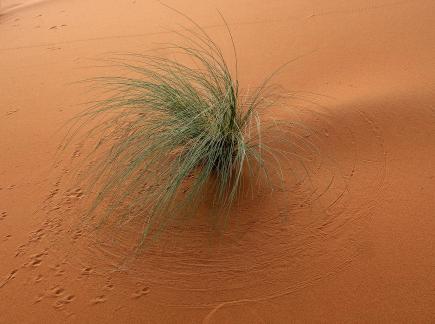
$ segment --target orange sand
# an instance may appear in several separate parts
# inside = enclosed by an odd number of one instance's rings
[[[70,83],[108,72],[98,67],[99,60],[112,52],[142,52],[174,36],[165,30],[185,21],[155,1],[83,0],[32,1],[2,0],[0,21],[0,323],[240,323],[351,322],[434,323],[435,317],[435,25],[433,0],[387,0],[191,1],[166,1],[193,18],[229,50],[224,27],[215,9],[219,9],[229,22],[237,44],[242,86],[254,85],[276,66],[301,55],[277,77],[276,82],[299,96],[300,100],[289,100],[286,117],[304,121],[314,131],[313,140],[321,152],[322,159],[307,159],[306,164],[310,177],[284,191],[257,197],[255,201],[242,201],[233,213],[230,224],[221,238],[209,240],[210,230],[205,220],[194,220],[187,230],[173,228],[163,235],[160,242],[134,259],[122,262],[130,247],[128,231],[91,233],[69,226],[84,198],[81,188],[69,188],[59,179],[70,170],[60,165],[53,167],[53,155],[62,137],[58,127],[84,107],[79,105],[89,99],[89,94]],[[116,244],[99,242],[112,235],[117,237]],[[74,156],[82,154],[77,146]]]

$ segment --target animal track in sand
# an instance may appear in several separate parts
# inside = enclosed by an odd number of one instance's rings
[[[114,289],[114,285],[110,283],[106,284],[103,288],[105,290],[112,290]]]
[[[114,289],[114,286],[112,282],[112,278],[108,277],[107,279],[106,277],[106,283],[103,287],[103,290],[109,290],[109,291]]]
[[[5,116],[9,116],[18,112],[20,110],[18,109],[14,109],[7,111],[5,115]]]
[[[89,276],[93,271],[94,270],[90,267],[87,267],[83,269],[81,273],[82,276]]]
[[[0,288],[4,287],[8,282],[14,279],[16,274],[18,270],[19,269],[15,269],[11,271],[1,283],[0,281]]]
[[[60,264],[56,264],[54,267],[50,267],[50,269],[54,271],[54,276],[58,277],[64,275],[65,271],[61,266]]]
[[[61,205],[64,205],[66,209],[71,209],[72,206],[74,202],[81,199],[84,195],[84,194],[81,188],[76,188],[74,189],[70,189],[66,190],[64,197],[63,197]]]
[[[36,297],[34,302],[35,304],[41,302],[43,300],[44,296],[43,294],[38,294],[38,296]]]
[[[47,255],[47,251],[44,251],[42,252],[31,256],[29,261],[23,266],[27,267],[36,267],[40,266],[42,262],[42,258]]]
[[[94,305],[103,303],[107,301],[107,299],[105,295],[101,295],[94,298],[90,301],[91,306],[92,305]]]
[[[68,26],[65,24],[61,24],[63,25],[55,25],[50,27],[49,30],[58,30],[56,29],[60,28]]]
[[[56,309],[60,309],[64,308],[67,304],[71,303],[75,298],[75,296],[73,295],[67,295],[63,297],[62,298],[57,300],[53,305],[54,308]]]
[[[42,228],[39,229],[35,231],[30,233],[29,239],[29,243],[36,242],[42,239],[45,235]]]
[[[59,188],[54,188],[56,189],[51,190],[45,201],[51,200],[53,198],[59,193]]]
[[[50,290],[52,296],[57,297],[62,295],[65,290],[65,289],[58,286],[55,287],[51,289],[51,292]]]
[[[38,259],[37,259],[32,262],[32,266],[39,266],[41,264],[42,260]]]
[[[83,196],[83,192],[81,188],[76,188],[76,189],[69,191],[68,197],[75,198],[81,198]]]
[[[141,297],[146,295],[150,292],[150,288],[148,287],[143,287],[143,288],[138,290],[132,294],[132,298],[137,299],[141,298]]]
[[[75,146],[75,148],[74,152],[73,152],[71,157],[73,158],[71,159],[77,158],[81,156],[81,150],[83,146],[82,144],[79,144]]]
[[[17,257],[25,253],[25,249],[27,245],[25,244],[21,244],[23,245],[18,246],[17,251],[16,249],[15,257]]]
[[[43,280],[43,276],[40,274],[39,274],[34,278],[34,282],[37,283],[41,282]]]
[[[76,230],[73,234],[72,236],[72,240],[75,241],[79,239],[82,235],[82,231],[81,230]]]
[[[45,296],[53,298],[57,298],[56,299],[52,306],[56,309],[61,310],[59,309],[63,309],[66,305],[70,303],[75,299],[75,295],[71,294],[67,294],[65,289],[62,287],[58,286],[54,286],[49,290],[47,295],[41,294],[39,294],[35,302],[37,302],[41,301],[44,297]]]

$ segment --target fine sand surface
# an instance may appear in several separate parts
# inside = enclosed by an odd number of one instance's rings
[[[235,207],[226,230],[217,236],[205,218],[192,220],[185,226],[172,226],[138,256],[132,256],[132,238],[139,228],[105,229],[93,232],[76,225],[87,196],[83,189],[65,181],[71,161],[87,152],[75,145],[57,164],[55,154],[64,133],[60,126],[81,110],[92,95],[74,82],[111,72],[101,61],[113,52],[141,53],[175,38],[171,30],[189,22],[153,0],[55,0],[51,1],[1,0],[0,29],[0,323],[288,323],[292,322],[435,323],[435,25],[433,0],[280,0],[166,1],[202,24],[230,55],[231,46],[216,8],[227,18],[238,49],[240,83],[244,87],[255,85],[282,63],[298,57],[274,81],[292,94],[279,114],[283,118],[300,121],[309,127],[306,136],[318,148],[318,154],[299,152],[304,158],[304,168],[293,160],[284,165],[288,186],[272,195],[260,192],[253,200],[243,200]]]

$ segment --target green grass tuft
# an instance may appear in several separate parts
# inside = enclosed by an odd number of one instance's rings
[[[77,117],[79,125],[72,134],[77,135],[77,129],[86,128],[94,122],[94,127],[85,131],[85,140],[97,139],[88,159],[94,158],[98,161],[91,168],[87,179],[98,192],[89,211],[92,215],[98,207],[104,206],[102,222],[114,217],[119,224],[135,216],[143,217],[144,225],[143,238],[162,229],[169,220],[177,215],[186,214],[192,215],[206,196],[213,215],[225,218],[241,191],[244,183],[249,183],[252,191],[256,178],[263,174],[268,179],[270,171],[266,160],[276,161],[271,168],[280,169],[275,151],[262,139],[264,131],[275,125],[263,117],[264,108],[274,105],[275,101],[268,83],[273,74],[259,87],[247,92],[240,91],[237,76],[237,57],[231,32],[228,30],[234,49],[234,64],[232,70],[228,65],[220,48],[204,30],[192,21],[196,28],[177,31],[184,44],[171,44],[166,48],[171,48],[179,57],[188,58],[188,62],[159,56],[130,54],[116,60],[117,64],[128,72],[129,76],[96,78],[91,81],[96,82],[110,93],[109,97],[98,102]],[[122,216],[118,208],[126,204],[131,214]]]

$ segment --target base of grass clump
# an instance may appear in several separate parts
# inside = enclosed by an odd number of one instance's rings
[[[265,108],[275,105],[277,96],[272,94],[268,83],[272,75],[258,88],[245,92],[240,89],[237,77],[237,59],[233,38],[228,30],[234,49],[234,68],[230,69],[221,50],[208,34],[192,20],[194,28],[177,32],[184,43],[167,45],[177,54],[190,59],[190,64],[183,64],[179,60],[156,56],[132,54],[120,56],[113,60],[121,67],[129,72],[129,76],[96,78],[91,81],[96,82],[110,95],[105,99],[98,102],[77,117],[76,129],[85,129],[85,140],[95,144],[87,159],[96,159],[85,180],[90,192],[97,191],[88,215],[101,215],[101,221],[121,223],[133,217],[142,217],[145,224],[143,237],[159,231],[171,219],[179,215],[193,215],[206,195],[210,206],[211,214],[219,219],[225,218],[244,188],[254,191],[258,176],[262,177],[271,184],[270,173],[279,172],[278,152],[267,141],[267,134],[279,131],[280,125],[265,117]],[[120,206],[132,211],[143,210],[139,213],[119,213]],[[100,208],[105,211],[96,213]]]

